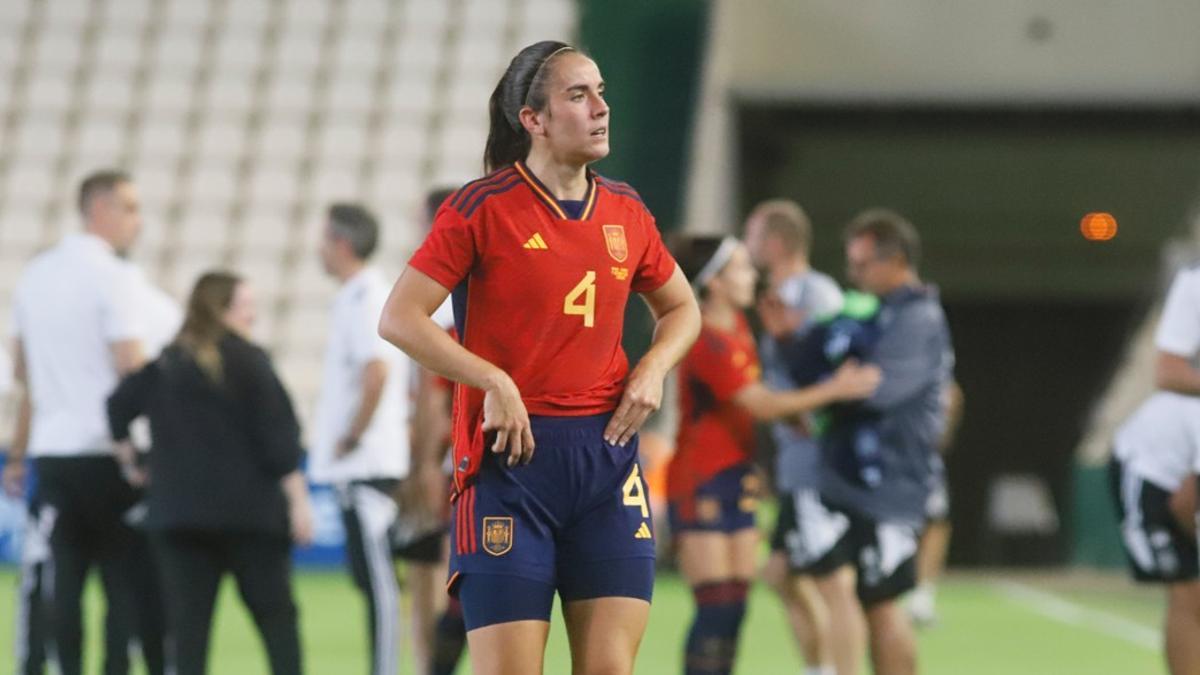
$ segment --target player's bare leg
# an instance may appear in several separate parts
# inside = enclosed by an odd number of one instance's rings
[[[609,597],[565,602],[563,610],[572,658],[572,675],[631,675],[637,652],[648,622],[650,603],[640,599],[623,597]],[[473,656],[474,645],[472,641],[471,646]]]
[[[786,555],[778,550],[771,554],[762,572],[763,579],[780,597],[805,664],[811,669],[832,663],[832,656],[829,613],[813,579],[806,575],[794,575],[789,573]]]
[[[857,576],[854,568],[848,564],[816,580],[817,587],[829,613],[829,628],[831,636],[832,658],[837,675],[860,675],[862,657],[866,649],[867,625],[857,594],[856,584]]]
[[[898,602],[890,600],[876,604],[866,611],[867,622],[869,626],[872,664],[874,675],[916,675],[916,647],[915,636],[908,616]]]
[[[445,563],[425,563],[409,562],[407,573],[410,591],[411,607],[411,615],[412,657],[418,673],[424,674],[429,670],[433,646],[436,621],[444,605],[445,594],[442,582],[446,577]]]
[[[921,537],[917,560],[918,585],[910,597],[909,610],[913,620],[919,626],[930,625],[936,621],[936,587],[944,570],[947,552],[951,536],[951,526],[949,520],[939,520],[929,523]]]
[[[533,620],[524,620],[489,625],[469,631],[467,637],[473,675],[540,675],[543,671],[543,658],[549,631],[549,622]]]
[[[1195,637],[1200,634],[1200,580],[1171,584],[1168,589],[1168,601],[1165,630],[1165,644],[1166,658],[1171,675],[1200,675],[1200,642]]]

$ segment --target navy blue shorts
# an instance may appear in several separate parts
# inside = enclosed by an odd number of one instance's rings
[[[725,470],[701,485],[692,496],[670,502],[668,514],[671,532],[696,531],[729,533],[755,527],[755,516],[761,496],[761,480],[751,463],[743,463]]]
[[[650,600],[653,585],[655,552],[653,527],[646,485],[641,475],[636,435],[624,448],[605,443],[602,434],[611,414],[582,417],[531,417],[536,450],[528,466],[506,467],[507,454],[485,453],[477,480],[456,499],[451,529],[450,590],[461,598],[468,630],[497,623],[531,619],[548,621],[555,591],[564,602],[604,597],[630,597]]]

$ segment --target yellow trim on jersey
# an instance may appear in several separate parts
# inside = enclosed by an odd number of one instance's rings
[[[527,183],[549,208],[551,208],[560,219],[567,219],[566,214],[557,203],[555,199],[541,188],[536,180],[528,173],[521,162],[517,162],[513,165],[526,181]]]

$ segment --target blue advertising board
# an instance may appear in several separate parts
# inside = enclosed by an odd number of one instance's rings
[[[294,559],[298,566],[333,566],[343,564],[345,556],[345,532],[342,525],[336,495],[330,486],[309,485],[315,520],[315,539],[313,545],[303,548],[297,547],[294,551]],[[15,564],[19,562],[22,540],[27,518],[27,509],[23,499],[11,497],[0,490],[0,564]],[[36,478],[31,465],[27,475],[27,486],[26,493]],[[0,470],[7,460],[7,452],[1,452],[0,457]]]

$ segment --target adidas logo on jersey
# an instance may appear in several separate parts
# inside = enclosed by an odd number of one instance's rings
[[[637,539],[651,539],[652,535],[650,530],[646,522],[642,522],[640,526],[634,536],[636,540]]]
[[[548,250],[549,247],[539,233],[535,233],[522,247],[526,249],[539,250]]]

